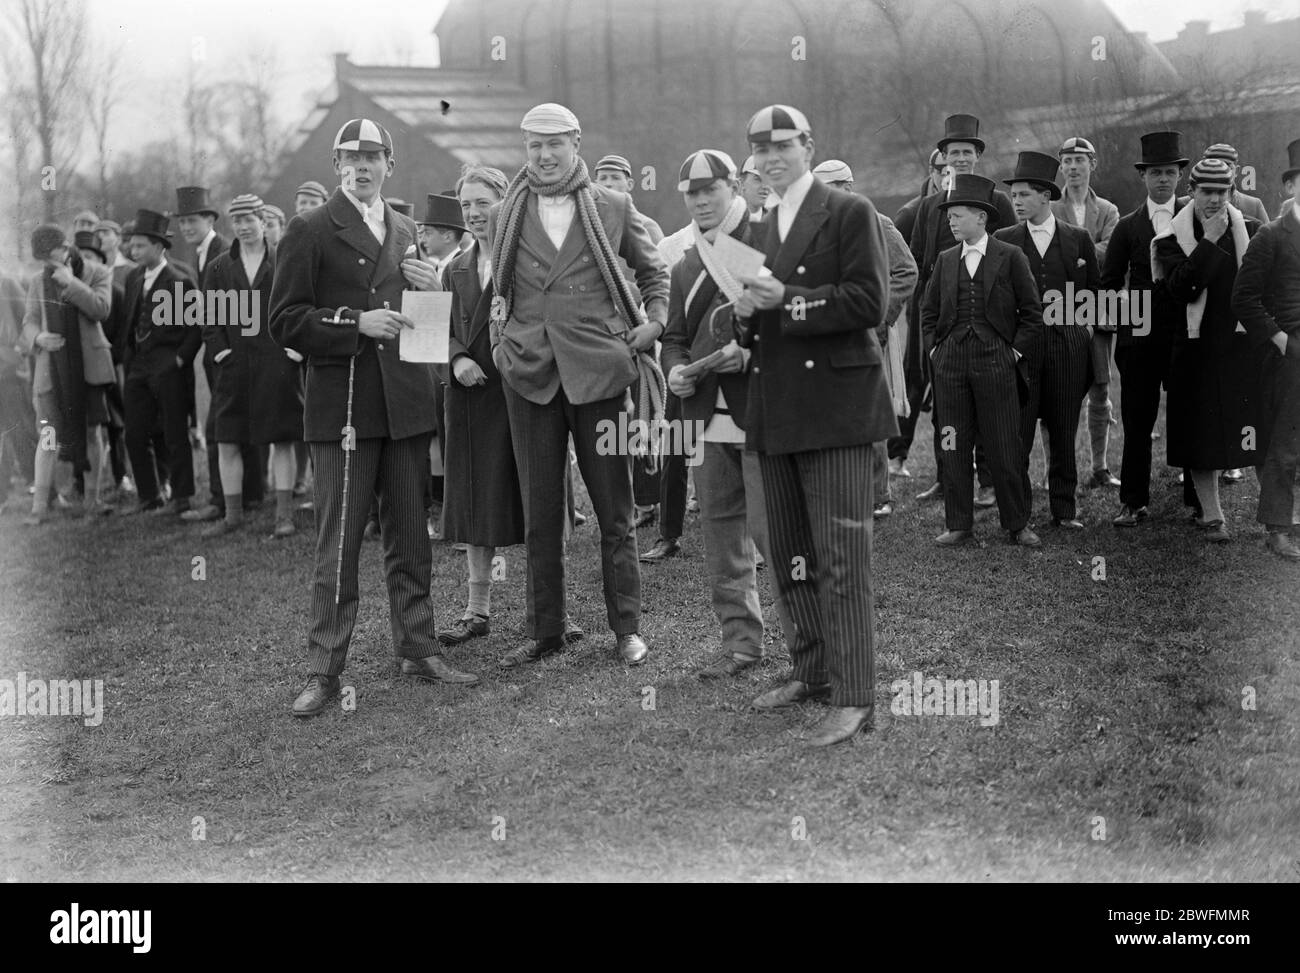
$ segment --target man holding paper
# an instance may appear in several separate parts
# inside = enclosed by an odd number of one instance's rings
[[[696,478],[713,606],[721,627],[721,651],[698,675],[704,679],[734,676],[757,663],[763,653],[764,631],[756,578],[755,549],[771,562],[762,479],[757,454],[745,451],[744,413],[749,383],[744,371],[751,355],[734,340],[730,309],[744,289],[733,273],[738,267],[743,277],[759,272],[765,255],[752,247],[759,226],[749,220],[745,200],[737,194],[736,165],[725,152],[705,148],[690,155],[683,164],[678,185],[692,219],[689,229],[693,244],[671,271],[668,321],[660,359],[671,391],[682,398],[682,420],[701,430],[701,459]],[[788,641],[793,645],[793,631],[778,593],[777,610]],[[748,270],[743,263],[746,248],[752,256]]]
[[[753,700],[755,708],[772,710],[827,697],[831,710],[807,741],[812,746],[831,745],[872,727],[874,712],[874,630],[871,575],[872,532],[871,445],[898,433],[876,330],[884,318],[888,301],[888,253],[876,209],[866,197],[835,191],[814,178],[810,168],[814,147],[807,118],[792,106],[770,105],[752,116],[747,133],[756,166],[780,201],[758,230],[770,274],[741,278],[746,288],[735,309],[742,322],[742,344],[753,343],[745,424],[747,448],[758,452],[765,493],[774,577],[796,627],[791,680]]]
[[[310,678],[292,707],[295,717],[317,715],[338,692],[358,607],[358,557],[371,498],[378,496],[394,647],[404,674],[430,681],[474,683],[478,677],[452,668],[438,656],[429,596],[431,561],[423,507],[436,382],[433,365],[401,361],[398,337],[414,323],[398,311],[404,290],[426,282],[402,260],[417,233],[412,220],[391,210],[379,193],[394,166],[389,132],[369,119],[352,119],[339,130],[334,143],[334,166],[343,181],[324,206],[292,219],[279,248],[272,291],[270,331],[278,343],[308,355],[304,427],[314,466],[317,539],[308,646]]]

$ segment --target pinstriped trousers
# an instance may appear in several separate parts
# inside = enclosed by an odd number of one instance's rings
[[[831,705],[874,708],[875,683],[873,598],[870,573],[873,530],[871,444],[785,454],[758,453],[763,480],[774,579],[798,635],[790,646],[794,679],[808,684],[831,684]]]
[[[357,439],[350,467],[346,523],[342,519],[344,453],[340,442],[310,442],[315,482],[316,552],[308,639],[309,671],[315,675],[338,675],[343,671],[358,609],[358,562],[368,510],[377,496],[394,651],[399,657],[417,659],[437,654],[433,613],[429,598],[432,560],[424,504],[431,434],[426,433],[397,440],[383,438]],[[335,604],[336,573],[338,569],[340,531],[343,536],[339,602]]]
[[[1029,465],[1038,420],[1042,419],[1048,463],[1049,504],[1052,518],[1072,519],[1076,516],[1078,475],[1075,445],[1082,403],[1089,390],[1090,340],[1085,329],[1073,326],[1045,328],[1042,360],[1036,375],[1030,376],[1031,400],[1022,413],[1021,431],[1024,455],[1022,486],[1026,500],[1026,516],[1032,513],[1032,486],[1029,474]]]

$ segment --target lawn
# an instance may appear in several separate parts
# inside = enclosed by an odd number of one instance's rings
[[[69,717],[0,716],[0,880],[545,880],[549,879],[1295,881],[1300,855],[1300,569],[1266,553],[1254,522],[1255,477],[1223,490],[1234,542],[1212,548],[1186,523],[1172,475],[1158,461],[1151,522],[1132,532],[1114,530],[1115,494],[1083,490],[1078,535],[1041,527],[1041,552],[1004,545],[993,514],[980,514],[978,548],[942,552],[929,542],[942,528],[941,508],[912,499],[929,480],[928,417],[914,452],[916,480],[894,479],[899,513],[876,528],[878,714],[875,733],[822,752],[800,746],[820,707],[764,716],[747,703],[785,673],[789,662],[778,637],[766,662],[729,683],[701,683],[693,673],[717,648],[697,521],[688,515],[684,557],[642,569],[648,663],[632,670],[615,661],[604,615],[594,522],[576,531],[569,550],[571,613],[588,634],[571,652],[523,670],[499,671],[494,661],[522,637],[523,549],[507,551],[507,580],[495,586],[492,634],[448,654],[484,680],[460,690],[415,683],[395,673],[378,543],[363,551],[361,610],[345,679],[357,702],[306,722],[291,719],[288,708],[304,677],[304,634],[313,545],[308,533],[273,543],[268,509],[242,535],[202,542],[195,527],[138,516],[24,528],[14,511],[0,517],[0,677],[103,679],[106,704],[100,726]],[[912,675],[1000,681],[1000,721],[892,714],[890,683]],[[464,555],[435,543],[433,599],[440,622],[464,606]],[[776,630],[767,571],[762,574],[770,640]],[[1036,524],[1046,520],[1046,495],[1035,492]],[[206,580],[193,580],[193,557],[206,558]]]

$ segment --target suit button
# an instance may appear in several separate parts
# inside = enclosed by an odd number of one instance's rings
[[[806,360],[804,364],[806,369],[812,369],[814,366],[814,360]]]
[[[382,343],[378,343],[377,346],[378,350],[382,351],[384,349],[384,345]]]
[[[365,262],[365,258],[358,258],[358,263],[363,265]]]
[[[539,267],[539,263],[538,261],[534,261],[533,260],[532,265],[534,268]]]
[[[590,257],[584,255],[582,259],[584,263],[585,262],[589,262],[590,258]]]
[[[376,289],[375,288],[371,288],[371,292],[372,294],[376,293]]]
[[[761,371],[760,370],[759,366],[755,365],[752,370],[755,374],[759,373]]]
[[[805,274],[805,267],[801,265],[796,268],[796,273],[801,274]]]

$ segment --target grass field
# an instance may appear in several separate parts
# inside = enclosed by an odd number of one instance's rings
[[[1077,536],[1044,527],[1041,553],[1005,546],[991,514],[980,514],[979,547],[944,553],[929,542],[943,528],[939,507],[917,505],[912,494],[929,482],[927,438],[915,448],[917,479],[894,481],[900,512],[875,530],[879,689],[876,733],[822,752],[799,746],[821,708],[762,716],[747,704],[788,669],[779,639],[768,661],[728,684],[701,683],[693,673],[717,646],[696,518],[688,516],[685,557],[642,569],[648,663],[632,670],[613,660],[603,612],[595,524],[577,530],[569,548],[571,612],[589,635],[565,656],[507,673],[494,660],[522,636],[523,549],[507,551],[507,581],[495,586],[493,634],[450,653],[451,661],[484,676],[480,686],[462,690],[416,684],[395,674],[378,543],[363,551],[361,611],[344,683],[355,688],[357,708],[296,722],[287,710],[302,682],[311,532],[275,544],[268,510],[243,535],[203,542],[196,528],[143,516],[22,528],[13,512],[0,518],[0,677],[103,679],[106,703],[101,726],[70,718],[0,717],[0,878],[11,880],[594,879],[1280,881],[1300,879],[1300,569],[1266,553],[1254,522],[1256,479],[1223,490],[1234,542],[1211,548],[1185,523],[1175,482],[1158,461],[1151,522],[1135,532],[1113,529],[1114,493],[1084,492]],[[889,683],[912,674],[1000,681],[1000,721],[891,714]],[[435,544],[433,599],[440,622],[464,606],[464,555]],[[206,580],[192,580],[192,557],[206,558]],[[1046,520],[1046,496],[1036,492],[1036,523]],[[769,637],[777,630],[764,577]]]

